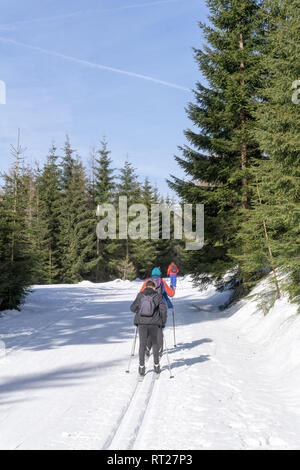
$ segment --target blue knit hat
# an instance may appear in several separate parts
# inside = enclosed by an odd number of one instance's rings
[[[161,272],[159,268],[158,269],[157,267],[153,269],[151,274],[152,276],[156,276],[160,277],[161,276]]]

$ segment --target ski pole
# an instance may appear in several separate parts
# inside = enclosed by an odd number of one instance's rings
[[[136,341],[137,337],[138,327],[136,327],[135,334],[132,347],[131,353],[128,365],[128,370],[127,368],[126,373],[129,373],[130,372],[130,368],[132,357],[134,356],[135,352]]]
[[[174,347],[177,347],[176,343],[175,330],[175,319],[174,304],[172,304],[172,308],[173,324],[173,329],[174,343]]]
[[[170,379],[175,377],[173,376],[175,375],[172,375],[170,363],[169,357],[168,350],[165,337],[163,333],[163,338],[164,340],[166,353],[168,364],[169,371],[170,375]]]

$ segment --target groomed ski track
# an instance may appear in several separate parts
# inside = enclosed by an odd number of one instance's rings
[[[103,450],[132,450],[137,439],[145,417],[148,408],[153,398],[153,393],[157,380],[155,379],[153,371],[149,371],[145,376],[142,382],[138,381],[138,380],[131,397],[128,403],[117,422],[111,435],[108,439],[103,448]]]

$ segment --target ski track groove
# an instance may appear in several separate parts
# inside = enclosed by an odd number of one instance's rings
[[[137,424],[135,428],[133,436],[132,435],[128,448],[127,446],[127,450],[132,450],[134,449],[134,445],[139,435],[139,433],[142,427],[146,414],[149,407],[155,386],[156,379],[153,372],[152,380],[151,380],[146,399],[144,408],[142,409],[138,419]]]
[[[101,450],[115,450],[117,449],[132,450],[136,441],[144,420],[153,392],[156,380],[154,375],[154,371],[150,369],[146,374],[142,382],[137,381],[135,385],[131,396],[127,404],[124,408],[119,417],[113,430]],[[147,380],[147,375],[151,375],[153,376]],[[138,403],[140,399],[142,403]],[[137,409],[135,405],[139,405]],[[142,399],[143,396],[146,399]]]
[[[105,442],[101,450],[108,450],[113,441],[118,431],[119,427],[123,420],[130,406],[137,391],[139,384],[138,380],[137,382],[134,386],[134,388],[129,400],[126,405],[123,409],[116,423],[116,424],[108,437]]]

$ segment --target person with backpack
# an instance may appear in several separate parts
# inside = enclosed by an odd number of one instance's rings
[[[140,292],[144,291],[148,282],[150,281],[154,282],[156,290],[160,293],[168,309],[173,307],[169,297],[173,297],[175,294],[175,289],[169,286],[166,281],[162,280],[160,268],[156,267],[152,271],[151,278],[146,280],[141,287]],[[166,322],[163,321],[162,328],[158,330],[159,357],[161,357],[163,353],[163,330]],[[152,340],[149,335],[147,342],[146,349],[146,359],[149,359],[152,346]]]
[[[176,288],[176,285],[177,275],[179,271],[177,266],[174,261],[172,261],[168,268],[167,275],[170,276],[170,282],[173,287]]]
[[[152,270],[151,277],[144,282],[140,290],[141,293],[146,287],[146,283],[150,280],[154,282],[156,286],[156,289],[160,291],[163,298],[168,307],[170,306],[168,300],[169,297],[173,297],[175,294],[175,290],[172,286],[168,286],[167,282],[162,279],[161,270],[157,267],[156,267]]]
[[[131,311],[135,313],[134,324],[138,327],[140,344],[139,345],[139,376],[145,376],[145,356],[148,337],[151,338],[154,360],[154,372],[158,374],[160,373],[159,353],[159,343],[158,345],[159,332],[162,328],[162,325],[166,323],[167,319],[167,307],[160,292],[156,290],[156,285],[152,280],[148,280],[142,292],[139,292],[135,300],[130,307]]]

